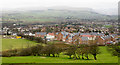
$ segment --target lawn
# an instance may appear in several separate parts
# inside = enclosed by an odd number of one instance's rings
[[[5,50],[14,49],[18,48],[16,49],[20,48],[24,48],[28,46],[32,46],[38,44],[40,44],[33,41],[31,41],[24,39],[2,39],[2,50],[4,51]]]
[[[94,60],[92,55],[89,55],[90,60],[79,60],[69,59],[69,57],[65,55],[64,56],[61,52],[60,57],[50,57],[36,56],[31,56],[17,57],[3,57],[2,60],[3,63],[118,63],[118,57],[114,56],[111,55],[106,49],[106,47],[100,47],[101,54],[98,54],[97,56],[97,60]]]

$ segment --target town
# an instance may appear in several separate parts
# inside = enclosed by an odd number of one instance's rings
[[[62,22],[64,23],[49,24],[29,25],[24,25],[13,23],[12,23],[8,25],[7,26],[3,24],[3,28],[0,30],[2,35],[3,35],[3,38],[14,38],[12,39],[18,38],[16,39],[22,38],[22,39],[24,38],[20,36],[23,35],[25,35],[37,37],[41,37],[43,40],[47,40],[48,42],[51,41],[57,40],[58,41],[62,41],[66,43],[67,44],[89,44],[89,41],[92,40],[97,40],[97,44],[99,45],[114,44],[119,42],[120,41],[119,36],[118,24],[117,22],[113,23],[115,22]]]
[[[2,5],[2,11],[0,11],[0,60],[0,64],[5,65],[48,65],[46,64],[59,65],[65,64],[72,65],[120,65],[120,24],[119,9],[120,2],[116,0],[108,0],[110,1],[104,0],[3,0]]]

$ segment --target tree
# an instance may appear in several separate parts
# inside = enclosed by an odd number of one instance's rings
[[[47,55],[45,56],[50,56],[51,53],[53,57],[57,57],[55,55],[56,53],[58,58],[59,57],[59,53],[61,53],[61,49],[56,47],[55,45],[48,45],[44,47],[41,51],[41,53]]]
[[[47,27],[46,28],[46,32],[48,33],[53,31],[51,28]]]
[[[81,49],[79,47],[76,51],[77,56],[78,54],[78,59],[80,59],[81,51]]]
[[[35,37],[35,41],[38,43],[42,42],[43,43],[44,42],[42,38],[40,37]]]
[[[119,46],[120,43],[120,42],[115,44],[109,45],[108,46],[109,51],[112,51],[112,55],[120,57],[120,44]]]
[[[87,58],[88,61],[89,59],[88,55],[90,52],[90,50],[88,45],[87,44],[84,48],[85,53],[84,51],[85,55],[86,59]]]
[[[22,49],[18,54],[21,56],[28,56],[32,55],[32,53],[31,48],[24,48],[26,49]]]
[[[74,55],[75,55],[75,50],[76,52],[77,48],[75,45],[73,45],[68,48],[67,49],[65,52],[65,55],[68,55],[70,58],[71,60],[71,56]]]
[[[32,55],[37,56],[35,55],[40,55],[40,51],[42,50],[43,46],[42,46],[38,44],[39,45],[33,46],[31,48]]]
[[[99,49],[97,45],[91,45],[89,49],[90,49],[90,53],[93,55],[95,60],[97,60],[97,56],[96,58],[97,54],[101,53],[99,51]]]
[[[89,46],[85,44],[80,44],[77,50],[76,49],[76,54],[77,54],[79,59],[80,59],[80,55],[82,55],[82,59],[84,59],[83,55],[84,57],[84,54],[86,58],[89,59],[88,55],[90,50],[89,51]]]

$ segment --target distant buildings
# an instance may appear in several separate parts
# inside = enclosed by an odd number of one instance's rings
[[[36,32],[35,34],[35,38],[36,37],[46,38],[44,37],[48,34],[45,32]]]
[[[96,40],[98,45],[104,45],[108,42],[112,42],[110,41],[116,42],[116,40],[118,36],[115,34],[110,35],[106,35],[102,33],[72,33],[64,32],[60,32],[58,33],[57,34],[57,40],[61,41],[65,41],[66,43],[77,44],[89,44],[89,41],[92,40]]]

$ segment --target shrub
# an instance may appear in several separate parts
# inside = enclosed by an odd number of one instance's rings
[[[32,55],[37,56],[35,55],[40,55],[42,53],[40,53],[43,47],[44,46],[38,45],[31,47],[31,51]]]
[[[12,49],[14,50],[3,51],[2,53],[2,57],[6,57],[17,56],[18,54],[17,55],[18,50],[16,49]]]
[[[2,57],[11,57],[11,53],[5,51],[3,52],[2,53]]]
[[[32,53],[31,48],[24,48],[26,49],[21,49],[20,53],[19,51],[18,54],[20,56],[28,56],[32,55]]]

